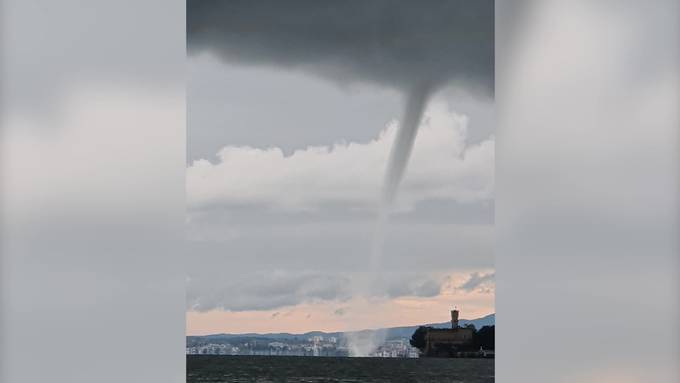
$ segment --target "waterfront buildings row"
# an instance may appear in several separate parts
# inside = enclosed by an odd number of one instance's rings
[[[349,349],[336,338],[332,337],[325,339],[321,337],[316,337],[301,341],[278,340],[274,341],[250,340],[246,342],[218,343],[210,343],[193,345],[186,348],[186,355],[256,355],[279,356],[302,356],[337,357],[350,356]],[[418,350],[410,346],[408,339],[396,339],[387,341],[376,349],[370,356],[381,357],[418,358]]]

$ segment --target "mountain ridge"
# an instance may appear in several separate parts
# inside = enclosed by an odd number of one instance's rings
[[[187,338],[192,339],[203,339],[207,340],[226,339],[248,338],[271,339],[284,339],[307,338],[315,336],[334,337],[342,337],[346,334],[366,333],[370,332],[385,331],[387,339],[402,338],[408,338],[420,326],[428,326],[438,328],[446,328],[450,326],[452,322],[433,323],[420,325],[402,326],[384,328],[329,332],[319,331],[311,331],[303,333],[235,333],[223,333],[203,335],[188,335]],[[474,319],[461,319],[459,322],[462,327],[472,323],[478,329],[484,326],[495,325],[495,312],[482,317]]]

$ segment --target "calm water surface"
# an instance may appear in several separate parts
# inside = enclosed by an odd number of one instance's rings
[[[322,357],[217,356],[209,355],[188,355],[187,360],[187,382],[256,382],[260,383],[273,382],[364,382],[368,383],[379,382],[383,383],[394,382],[434,382],[481,383],[494,382],[494,359],[439,359],[433,358],[411,359],[385,358],[344,358]]]

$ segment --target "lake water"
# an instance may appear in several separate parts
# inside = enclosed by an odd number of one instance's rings
[[[346,358],[324,357],[296,357],[187,355],[187,382],[256,382],[260,383],[273,382],[360,382],[371,383],[376,382],[387,383],[396,382],[487,383],[494,382],[494,359],[449,359],[427,358],[410,359],[390,358]]]

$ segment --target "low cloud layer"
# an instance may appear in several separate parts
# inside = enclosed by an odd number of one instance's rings
[[[368,142],[337,143],[332,146],[306,147],[286,156],[280,148],[224,147],[218,155],[219,161],[213,163],[207,160],[196,161],[187,169],[187,189],[189,205],[192,209],[246,206],[264,207],[276,210],[309,211],[325,206],[344,206],[355,209],[373,209],[377,203],[386,161],[398,123],[394,121],[387,126],[378,137]],[[397,204],[403,210],[410,210],[416,203],[428,200],[450,200],[466,203],[492,200],[494,183],[494,137],[475,145],[466,145],[467,117],[456,114],[443,102],[436,102],[426,111]]]
[[[478,291],[488,291],[495,286],[495,273],[488,273],[484,274],[477,272],[470,274],[469,279],[459,286],[459,289],[463,290],[467,292]]]
[[[260,311],[276,309],[308,303],[327,302],[345,302],[354,296],[356,285],[366,280],[361,273],[334,273],[303,271],[270,271],[239,273],[232,271],[218,271],[214,269],[190,278],[187,284],[187,304],[189,310],[200,312],[214,310],[235,311]],[[370,292],[364,292],[365,296],[372,299],[390,299],[402,297],[432,297],[440,294],[444,278],[421,273],[387,273],[372,281]],[[346,307],[336,310],[335,315],[342,316],[347,312]]]
[[[322,300],[344,300],[349,298],[347,287],[349,280],[343,276],[308,272],[249,272],[240,276],[233,273],[214,273],[191,278],[187,286],[187,302],[190,310],[199,311],[205,311],[219,309],[230,311],[265,310],[289,306],[305,302],[312,302]]]

